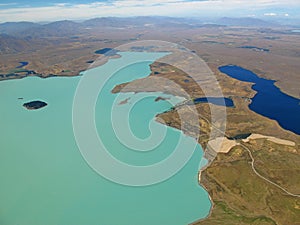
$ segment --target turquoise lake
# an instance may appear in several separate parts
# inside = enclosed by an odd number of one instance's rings
[[[183,135],[180,131],[155,122],[155,115],[169,109],[172,105],[167,101],[155,101],[156,97],[165,96],[161,93],[132,93],[112,94],[111,90],[115,85],[148,76],[150,72],[150,64],[166,53],[122,52],[120,58],[111,60],[102,66],[89,70],[77,77],[55,77],[44,79],[36,77],[29,77],[19,80],[8,80],[0,82],[0,176],[1,180],[0,191],[0,224],[9,225],[66,225],[70,224],[87,225],[136,225],[140,224],[149,225],[182,225],[191,223],[207,216],[211,207],[211,203],[207,192],[198,183],[198,171],[203,152],[200,145],[196,144],[193,138]],[[98,133],[103,142],[112,155],[122,161],[134,165],[150,165],[164,159],[172,153],[179,139],[183,140],[187,148],[196,146],[194,153],[186,165],[177,173],[165,181],[148,186],[135,187],[118,184],[110,181],[96,173],[87,163],[82,156],[75,139],[73,131],[72,118],[73,101],[76,90],[81,78],[85,76],[99,76],[99,83],[102,77],[118,65],[131,63],[138,60],[142,61],[121,69],[107,82],[99,95],[95,110],[95,121]],[[121,127],[125,126],[124,122],[127,118],[123,114],[136,98],[141,99],[132,107],[128,122],[133,133],[140,139],[144,139],[151,135],[148,124],[152,124],[155,133],[165,132],[165,136],[162,142],[151,151],[143,152],[136,151],[118,141],[111,122],[113,117],[113,122]],[[44,108],[36,110],[27,110],[21,105],[34,100],[44,101],[49,104]],[[129,100],[123,104],[117,104],[112,117],[111,106],[115,100]],[[168,95],[175,102],[181,100]],[[88,148],[95,148],[92,143]]]

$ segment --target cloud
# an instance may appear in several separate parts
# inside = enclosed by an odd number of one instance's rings
[[[61,7],[65,7],[71,4],[67,3],[57,3],[53,5],[56,6]]]
[[[10,6],[17,5],[17,3],[0,3],[0,7],[5,6]]]
[[[277,16],[277,14],[275,13],[264,13],[264,16]]]
[[[289,12],[288,8],[300,8],[298,0],[254,0],[250,1],[244,0],[151,0],[110,0],[98,2],[77,4],[63,3],[55,4],[51,6],[35,7],[13,7],[2,9],[0,9],[0,21],[20,21],[24,20],[33,21],[48,21],[64,19],[83,19],[95,17],[114,16],[137,16],[148,15],[171,16],[195,16],[199,17],[214,16],[245,16],[255,14],[260,14],[263,9],[266,16],[272,16],[266,10],[272,10],[272,7],[283,8],[287,14]]]

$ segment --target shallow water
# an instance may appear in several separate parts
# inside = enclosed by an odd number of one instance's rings
[[[154,121],[154,116],[158,113],[168,109],[172,106],[166,101],[155,102],[155,98],[163,94],[143,93],[138,94],[128,93],[114,96],[110,91],[114,85],[147,76],[150,72],[149,64],[163,55],[163,53],[123,53],[121,58],[111,60],[103,66],[84,72],[83,77],[98,73],[100,82],[101,76],[118,64],[143,59],[142,63],[134,64],[119,71],[107,84],[100,94],[96,105],[95,118],[97,129],[105,145],[112,155],[125,162],[135,165],[149,165],[162,160],[172,152],[181,137],[186,143],[186,148],[196,146],[195,152],[187,165],[174,176],[164,182],[149,186],[139,187],[124,186],[107,180],[92,170],[83,158],[78,148],[73,134],[72,119],[72,107],[75,91],[81,77],[61,78],[56,77],[44,79],[36,77],[30,77],[20,80],[9,80],[0,82],[0,118],[1,122],[0,131],[0,175],[1,179],[0,194],[0,224],[45,225],[86,224],[84,225],[105,224],[131,225],[136,224],[167,224],[178,225],[187,224],[208,215],[211,205],[207,192],[197,183],[197,173],[203,152],[200,146],[195,144],[193,139],[184,135],[179,131],[160,124]],[[128,121],[132,132],[140,139],[146,138],[150,135],[149,124],[151,123],[155,132],[166,132],[166,136],[161,144],[153,150],[148,152],[138,152],[124,146],[117,140],[110,122],[112,113],[111,109],[112,101],[125,99],[130,98],[126,104],[117,105],[114,112],[113,122],[123,128],[124,121]],[[24,102],[39,100],[49,103],[46,107],[36,110],[29,111],[22,106]],[[142,98],[132,109],[128,120],[123,114],[131,105],[134,100]],[[176,103],[176,98],[170,96]]]

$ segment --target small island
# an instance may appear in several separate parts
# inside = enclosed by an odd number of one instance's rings
[[[42,108],[48,105],[46,104],[48,103],[46,103],[42,101],[30,101],[32,102],[24,103],[23,106],[29,110],[34,110]]]
[[[161,97],[157,97],[155,100],[155,102],[162,101],[169,100],[170,98]]]

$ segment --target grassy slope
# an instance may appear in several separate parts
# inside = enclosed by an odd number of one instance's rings
[[[220,154],[210,167],[205,170],[202,174],[202,178],[204,185],[207,189],[215,204],[213,208],[211,216],[205,220],[194,224],[204,225],[213,224],[259,224],[300,225],[300,199],[295,197],[288,196],[277,188],[263,180],[254,174],[249,163],[250,159],[246,151],[240,147],[235,147],[229,154]],[[295,187],[295,183],[299,177],[295,170],[295,168],[300,159],[300,155],[280,150],[282,146],[276,145],[276,158],[271,159],[273,156],[264,150],[258,150],[261,154],[256,158],[259,163],[265,163],[264,167],[259,167],[259,172],[274,181],[274,176],[267,172],[276,168],[281,168],[277,173],[277,183],[284,183],[289,191],[298,191]],[[284,179],[279,179],[283,172],[285,173]],[[275,146],[272,142],[266,144]],[[280,162],[277,158],[282,159]],[[288,160],[289,164],[285,164]],[[253,144],[252,147],[257,147]]]

